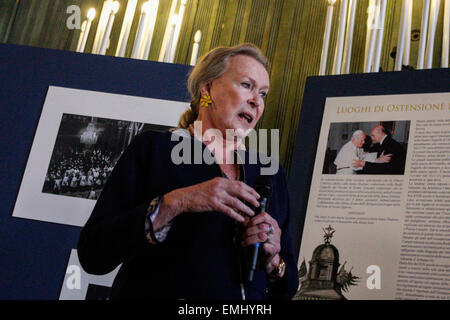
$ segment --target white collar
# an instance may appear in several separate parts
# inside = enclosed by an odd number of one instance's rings
[[[380,143],[381,146],[383,142],[387,136],[386,134],[381,140]]]

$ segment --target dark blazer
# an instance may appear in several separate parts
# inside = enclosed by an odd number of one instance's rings
[[[220,212],[183,213],[176,217],[164,242],[152,246],[145,238],[144,223],[148,206],[151,199],[175,189],[192,185],[222,176],[218,164],[173,164],[170,153],[175,145],[180,146],[178,141],[171,141],[171,132],[146,132],[138,135],[121,156],[102,192],[88,221],[81,232],[78,247],[79,260],[86,272],[99,275],[109,273],[120,264],[122,265],[112,287],[112,299],[136,298],[240,299],[241,295],[239,269],[239,256],[241,248],[232,241],[237,234],[236,222]],[[280,254],[287,266],[285,277],[274,284],[269,282],[264,270],[257,270],[253,283],[245,289],[247,299],[290,299],[295,293],[298,286],[297,270],[289,228],[289,202],[284,172],[282,167],[272,178],[273,191],[268,211],[277,221],[282,231]],[[251,185],[260,173],[261,164],[249,164],[247,151],[244,171],[246,184]],[[205,145],[193,138],[182,138],[183,143],[187,143],[193,152],[195,143],[205,152],[209,152]],[[194,156],[192,151],[187,157],[193,160]]]
[[[390,154],[392,155],[390,163],[375,163],[367,162],[363,168],[359,173],[362,174],[381,174],[400,175],[404,174],[406,157],[406,151],[403,146],[388,135],[380,146],[378,143],[377,156],[378,158],[384,151],[384,155]]]

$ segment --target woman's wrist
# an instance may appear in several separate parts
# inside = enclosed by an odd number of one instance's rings
[[[179,194],[176,189],[164,195],[161,199],[160,205],[159,209],[158,214],[153,222],[153,227],[154,231],[158,231],[170,222],[174,218],[182,212],[183,212],[182,205],[182,199],[180,199]]]
[[[279,279],[283,277],[286,269],[286,265],[282,258],[277,254],[268,265],[266,269],[266,271],[268,275],[271,279]]]
[[[266,266],[266,272],[267,274],[271,274],[279,265],[280,261],[280,257],[279,254],[276,254],[272,259]]]

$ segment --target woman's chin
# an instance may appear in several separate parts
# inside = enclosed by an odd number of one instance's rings
[[[246,137],[250,132],[252,129],[251,127],[245,126],[238,126],[233,129],[234,131],[234,135],[239,138],[242,139]]]

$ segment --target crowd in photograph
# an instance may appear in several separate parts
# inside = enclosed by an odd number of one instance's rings
[[[97,199],[113,168],[117,157],[112,155],[112,152],[97,147],[91,148],[87,148],[80,146],[58,146],[54,151],[45,179],[44,187],[42,191],[46,193],[60,194],[91,199]]]

